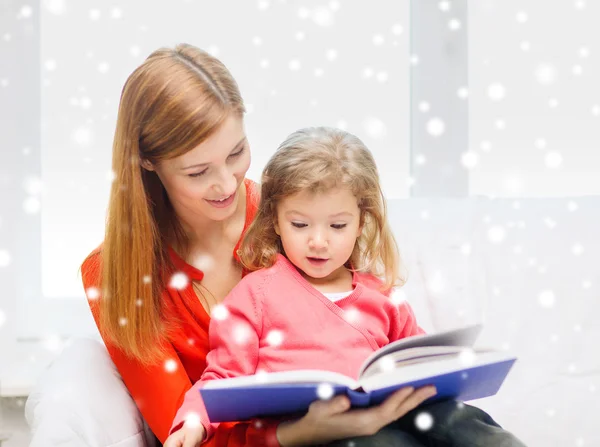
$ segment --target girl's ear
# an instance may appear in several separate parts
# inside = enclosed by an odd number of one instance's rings
[[[280,230],[277,218],[275,218],[274,221],[274,228],[277,235],[280,236]]]
[[[155,170],[154,166],[150,161],[146,159],[142,159],[141,164],[141,166],[145,169],[149,171],[153,171]]]

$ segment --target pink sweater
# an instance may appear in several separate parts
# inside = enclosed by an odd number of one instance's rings
[[[209,380],[251,375],[259,371],[270,372],[304,369],[325,369],[356,378],[362,362],[374,351],[395,340],[423,333],[408,303],[394,304],[388,297],[376,290],[382,284],[374,275],[355,273],[353,277],[353,293],[334,303],[314,288],[283,255],[279,255],[276,263],[271,268],[259,270],[244,277],[225,299],[221,308],[213,312],[209,332],[211,350],[207,356],[207,366],[201,378],[187,393],[174,421],[172,430],[180,428],[189,413],[195,413],[207,431],[207,439],[213,434],[217,424],[210,423],[199,392],[200,388]]]

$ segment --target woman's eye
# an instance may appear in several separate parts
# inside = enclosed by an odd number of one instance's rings
[[[296,228],[303,228],[307,226],[307,224],[298,222],[294,222],[290,223]]]
[[[207,170],[203,170],[205,171],[202,171],[198,173],[189,174],[188,176],[194,178],[200,177],[201,176],[205,174]]]
[[[335,229],[342,229],[346,227],[348,225],[346,224],[332,224],[331,227]]]
[[[246,147],[242,147],[239,151],[229,155],[229,157],[230,157],[234,158],[239,156],[244,152],[245,148]]]

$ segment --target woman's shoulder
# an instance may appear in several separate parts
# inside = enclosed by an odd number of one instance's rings
[[[81,266],[82,279],[86,288],[89,286],[90,282],[98,282],[102,268],[102,243],[88,255],[84,260]]]

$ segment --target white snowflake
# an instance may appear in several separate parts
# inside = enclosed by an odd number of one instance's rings
[[[216,320],[222,321],[228,318],[229,316],[229,312],[227,308],[224,304],[219,304],[215,306],[214,307],[211,312],[211,318],[215,319]]]
[[[32,16],[33,12],[33,10],[31,6],[27,5],[23,5],[20,10],[19,16],[17,17],[22,18],[28,18]]]
[[[257,5],[259,10],[264,10],[268,9],[270,5],[268,1],[266,0],[260,0]]]
[[[296,40],[301,41],[305,39],[305,33],[301,31],[298,31],[295,36]]]
[[[332,385],[328,383],[323,383],[318,385],[317,390],[317,395],[319,399],[324,400],[328,400],[332,398],[334,394],[334,389]]]
[[[548,102],[548,104],[550,108],[554,108],[558,107],[559,103],[558,99],[554,98],[550,98]]]
[[[388,73],[384,71],[380,71],[376,76],[377,81],[381,83],[385,82],[387,81],[389,77]]]
[[[267,335],[266,339],[267,343],[271,346],[276,346],[274,347],[280,346],[283,342],[283,335],[282,331],[278,330],[271,330]]]
[[[538,301],[541,307],[546,308],[550,308],[554,307],[556,299],[553,291],[551,290],[545,290],[540,293],[538,297]]]
[[[125,317],[120,317],[119,320],[119,325],[123,327],[127,325],[128,323],[128,319]]]
[[[251,335],[251,331],[247,325],[243,324],[237,324],[234,329],[233,336],[236,343],[240,345],[243,345],[247,343]]]
[[[334,49],[329,49],[326,54],[327,59],[331,61],[334,61],[336,58],[337,60],[338,55],[337,51]]]
[[[390,301],[391,301],[393,305],[397,306],[405,302],[406,302],[407,299],[405,291],[400,288],[394,288],[390,296]]]
[[[457,31],[457,30],[461,29],[462,25],[459,19],[453,18],[455,19],[451,19],[448,23],[448,28],[453,31]]]
[[[583,47],[579,49],[579,56],[582,58],[588,58],[590,54],[590,52],[589,48],[585,47]]]
[[[310,11],[309,9],[305,7],[302,7],[298,9],[298,17],[302,19],[305,19],[309,17],[310,15]]]
[[[528,15],[526,12],[522,11],[521,11],[517,13],[516,18],[517,22],[520,23],[526,23],[528,20]]]
[[[551,85],[556,81],[557,77],[557,71],[555,67],[549,64],[540,64],[536,69],[534,73],[535,77],[540,84],[545,85]]]
[[[86,146],[91,143],[93,138],[91,129],[84,127],[78,127],[73,133],[72,138],[75,143],[81,146]]]
[[[497,226],[492,226],[488,231],[488,238],[491,242],[495,244],[499,244],[503,242],[506,236],[506,231],[503,226],[495,225]]]
[[[419,56],[415,54],[414,54],[412,55],[411,55],[409,60],[411,65],[415,66],[419,64],[420,60]]]
[[[488,96],[494,101],[499,101],[505,98],[506,94],[506,88],[500,83],[492,83],[488,88]]]
[[[445,0],[438,2],[438,6],[441,11],[446,12],[450,10],[451,5],[450,1],[446,0]]]
[[[262,38],[258,36],[254,36],[256,37],[253,37],[252,41],[255,46],[259,46],[262,45]]]
[[[385,39],[383,35],[381,34],[377,34],[373,36],[372,41],[374,45],[379,46],[383,45],[385,43]]]
[[[396,364],[394,359],[390,357],[384,357],[377,362],[378,364],[379,370],[383,372],[387,372],[391,371],[395,369]]]
[[[53,352],[57,352],[61,350],[63,347],[63,340],[57,335],[50,335],[43,340],[43,344],[45,348],[49,351]]]
[[[318,7],[313,11],[312,18],[315,24],[324,27],[331,27],[334,23],[334,16],[332,12],[329,8],[323,7]]]
[[[473,349],[469,348],[467,348],[460,351],[459,355],[459,359],[461,363],[465,366],[469,366],[474,364],[476,359],[476,355]]]
[[[442,119],[438,117],[434,117],[429,120],[426,125],[427,132],[432,136],[437,137],[441,136],[445,131],[445,124]]]
[[[497,119],[494,124],[495,124],[495,127],[499,130],[504,130],[506,127],[506,122],[502,119]]]
[[[421,101],[418,106],[419,110],[424,113],[428,112],[430,109],[430,105],[429,103],[425,101]]]
[[[80,127],[75,130],[72,135],[72,140],[77,144],[82,146],[86,146],[90,144],[93,140],[92,133],[91,129],[84,127]]]
[[[0,311],[0,327],[1,329],[7,320],[7,318],[5,313],[1,308]]]
[[[583,72],[583,67],[580,65],[574,65],[572,69],[572,73],[577,76],[581,75]]]
[[[431,277],[427,283],[427,286],[430,291],[434,293],[439,293],[443,292],[446,288],[446,281],[443,274],[440,270],[436,270]]]
[[[386,135],[387,131],[386,125],[383,121],[376,117],[368,117],[364,123],[364,127],[366,131],[369,136],[375,139],[381,139]]]
[[[573,245],[572,249],[572,253],[577,256],[581,255],[584,251],[584,247],[581,244],[577,243]]]
[[[546,167],[550,168],[551,169],[555,169],[559,168],[562,164],[563,160],[562,155],[557,151],[549,151],[545,156],[545,161]]]
[[[152,281],[152,279],[150,275],[144,275],[143,278],[143,283],[146,284],[150,284]]]
[[[472,248],[470,244],[468,243],[464,243],[460,246],[460,250],[463,255],[467,256],[471,254],[472,250]]]
[[[420,166],[425,164],[427,161],[426,157],[422,154],[418,154],[415,159],[416,164]]]
[[[291,71],[297,71],[301,68],[301,64],[299,60],[298,59],[294,59],[290,61],[288,66]]]
[[[590,289],[592,285],[592,282],[588,280],[584,280],[582,283],[582,287],[585,289]]]
[[[467,151],[461,155],[461,162],[462,164],[465,168],[470,170],[475,168],[479,162],[479,156],[476,152],[472,151]]]
[[[141,50],[139,46],[135,45],[131,47],[130,48],[130,53],[133,57],[137,57],[141,54]]]
[[[177,290],[181,290],[185,289],[188,285],[189,283],[189,279],[187,275],[185,273],[181,272],[177,272],[172,275],[170,280],[169,283],[169,287]]]
[[[567,207],[568,211],[573,212],[577,210],[578,208],[578,204],[574,201],[569,201],[567,205]]]
[[[593,105],[591,109],[591,113],[595,116],[600,116],[600,105]]]
[[[98,66],[98,71],[103,74],[107,73],[109,70],[109,65],[107,62],[103,61]]]
[[[111,11],[111,17],[115,19],[119,19],[122,18],[123,14],[121,9],[117,7],[114,7]]]
[[[426,431],[430,430],[433,426],[434,422],[434,418],[430,413],[423,411],[418,414],[415,419],[415,426],[421,431]]]
[[[530,50],[531,49],[531,45],[529,41],[523,41],[520,43],[520,47],[522,51],[526,52]]]
[[[91,108],[92,104],[92,102],[90,98],[85,96],[80,99],[79,104],[80,105],[82,109],[87,110]]]
[[[171,373],[172,373],[176,371],[178,367],[178,363],[173,359],[169,359],[164,362],[164,368],[166,372]]]
[[[185,415],[184,423],[184,427],[185,426],[189,428],[198,428],[201,424],[201,419],[199,414],[194,412],[190,412]]]
[[[41,208],[41,204],[40,200],[36,197],[30,196],[31,197],[27,197],[23,203],[23,208],[26,213],[31,214],[35,214],[39,212]]]
[[[400,24],[394,24],[391,29],[391,32],[395,35],[399,35],[403,33],[403,26]]]
[[[262,59],[260,62],[261,69],[262,68],[268,68],[270,64],[269,60],[267,59]]]
[[[467,99],[469,95],[469,91],[467,87],[463,86],[457,89],[457,96],[461,99]]]
[[[97,300],[100,296],[100,292],[98,288],[93,286],[91,287],[90,287],[85,290],[87,298],[90,300]]]
[[[53,59],[49,59],[45,62],[44,66],[46,70],[51,72],[56,70],[57,66],[57,64],[55,60]]]
[[[534,143],[535,147],[539,149],[543,149],[546,147],[547,143],[545,139],[543,138],[537,138]]]
[[[489,152],[491,150],[492,146],[491,142],[487,140],[485,140],[481,142],[480,145],[481,150],[485,152]]]
[[[355,323],[359,321],[360,317],[360,312],[358,309],[354,308],[349,308],[344,311],[344,319],[349,322],[351,323]]]

